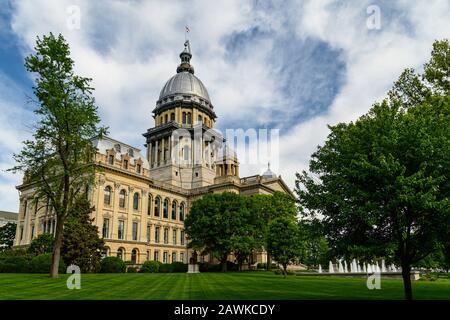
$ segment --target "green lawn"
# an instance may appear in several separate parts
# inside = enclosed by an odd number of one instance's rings
[[[61,275],[59,279],[50,279],[47,275],[33,274],[0,274],[0,300],[11,299],[197,299],[201,300],[210,299],[361,299],[403,299],[402,281],[398,279],[382,279],[381,290],[367,290],[365,278],[345,278],[301,276],[290,276],[285,279],[272,273],[264,272],[229,272],[231,273],[171,274],[81,274],[81,290],[68,290],[66,286],[67,275]],[[450,299],[450,279],[439,279],[435,281],[413,281],[414,299]]]

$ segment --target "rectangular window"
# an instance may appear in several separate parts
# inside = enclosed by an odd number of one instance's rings
[[[181,245],[184,245],[185,243],[185,233],[183,229],[180,234],[180,237]]]
[[[147,250],[146,260],[149,261],[150,259],[150,250]]]
[[[125,227],[124,222],[123,220],[119,220],[118,227],[118,239],[124,239],[124,235]]]
[[[159,251],[154,251],[154,261],[159,261]]]
[[[183,262],[184,264],[184,253],[180,253],[180,262]]]
[[[159,243],[160,237],[160,227],[156,227],[155,230],[155,243]]]
[[[163,238],[164,240],[164,244],[168,244],[169,230],[170,229],[165,228],[164,231]]]
[[[31,239],[33,239],[34,238],[35,228],[33,224],[31,227]]]
[[[173,244],[176,245],[177,243],[177,230],[175,230],[177,229],[173,230]]]
[[[20,228],[20,240],[24,239],[23,238],[23,230],[24,230],[23,226],[21,227]]]
[[[176,252],[172,252],[172,262],[176,262],[177,260],[177,253]]]
[[[147,242],[150,242],[151,236],[151,227],[152,226],[148,225],[146,230],[146,234]]]
[[[138,239],[138,224],[137,222],[133,222],[132,227],[132,239],[133,241],[137,241]]]
[[[109,155],[108,159],[108,163],[109,165],[113,165],[114,163],[114,155]]]
[[[103,238],[108,239],[109,237],[109,219],[104,218],[106,219],[103,220],[103,224],[102,233]]]
[[[164,252],[163,255],[163,263],[168,263],[168,252]]]
[[[124,160],[123,165],[124,165],[124,169],[128,169],[128,160]]]

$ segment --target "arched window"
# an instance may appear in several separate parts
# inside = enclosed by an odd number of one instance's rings
[[[187,122],[188,124],[192,124],[192,121],[191,114],[189,111],[187,114]]]
[[[112,190],[110,186],[106,186],[104,190],[104,204],[109,205],[111,204],[111,196]]]
[[[155,217],[159,217],[160,215],[160,211],[161,201],[160,197],[156,197],[155,200],[155,204],[154,213]]]
[[[180,221],[184,221],[184,215],[185,217],[184,210],[185,212],[185,207],[184,203],[181,203],[179,211],[179,219]]]
[[[169,122],[168,121],[168,114],[166,114],[165,117],[165,123]]]
[[[176,215],[177,202],[175,201],[172,202],[172,207],[171,218],[172,220],[176,220],[177,213]]]
[[[186,116],[186,112],[183,112],[182,115],[182,123],[185,124],[186,124],[187,119]]]
[[[198,122],[201,123],[202,121],[202,116],[200,115],[198,115]]]
[[[163,211],[163,218],[166,218],[167,220],[168,216],[168,209],[169,203],[168,199],[166,199],[164,200]]]
[[[175,113],[172,112],[170,118],[171,121],[175,121]]]
[[[121,208],[125,208],[126,191],[123,189],[122,189],[119,194],[119,207]]]
[[[137,193],[134,193],[133,198],[133,208],[134,210],[138,210],[139,208],[139,193],[135,192]]]
[[[138,258],[137,260],[138,253],[137,249],[133,249],[131,253],[131,260],[132,264],[134,264],[138,263]]]
[[[152,197],[150,194],[148,197],[148,204],[147,215],[150,216],[151,214]]]
[[[124,250],[123,248],[119,248],[117,252],[117,257],[123,260],[124,258]]]

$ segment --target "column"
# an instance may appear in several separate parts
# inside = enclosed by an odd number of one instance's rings
[[[158,152],[159,145],[158,140],[156,140],[155,145],[155,157],[154,166],[156,167],[158,164],[158,156],[159,150]]]
[[[171,160],[172,156],[171,152],[172,152],[171,136],[169,136],[168,139],[168,160]]]
[[[161,141],[161,161],[159,161],[163,164],[165,164],[165,138],[162,138]]]

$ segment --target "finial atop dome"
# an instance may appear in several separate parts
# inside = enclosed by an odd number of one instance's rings
[[[192,57],[189,40],[186,40],[184,44],[184,49],[180,54],[181,63],[180,64],[177,68],[177,73],[184,72],[189,72],[193,74],[194,74],[194,68],[190,65],[190,60]]]
[[[268,162],[267,171],[262,174],[263,178],[267,178],[268,179],[272,178],[276,178],[276,174],[270,169],[270,162]]]

